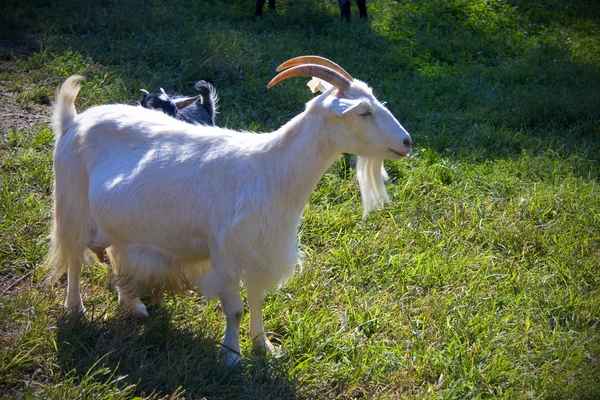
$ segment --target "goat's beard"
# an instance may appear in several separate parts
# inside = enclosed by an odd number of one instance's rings
[[[358,156],[356,167],[358,181],[361,193],[362,202],[364,210],[363,217],[364,219],[371,210],[381,204],[390,200],[384,183],[388,180],[388,176],[384,168],[382,159],[374,159]]]

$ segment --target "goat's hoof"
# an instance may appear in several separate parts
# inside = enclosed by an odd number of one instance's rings
[[[145,305],[138,299],[137,299],[128,304],[121,304],[122,308],[130,317],[137,318],[148,318],[149,314]]]
[[[82,303],[76,304],[69,304],[65,303],[64,305],[66,309],[68,315],[73,316],[84,316],[87,312],[86,308],[84,307]]]
[[[266,354],[273,354],[275,351],[275,349],[271,342],[269,340],[265,340],[264,345],[263,343],[264,350]]]
[[[275,352],[275,348],[271,342],[267,339],[266,335],[263,334],[258,336],[253,340],[253,346],[254,350],[260,352],[264,354],[274,354]]]
[[[220,351],[220,355],[222,360],[227,368],[233,368],[238,366],[242,363],[242,358],[240,354],[224,346],[222,346]]]
[[[149,318],[149,314],[145,305],[143,304],[142,304],[133,309],[130,310],[130,314],[132,317],[139,318]]]

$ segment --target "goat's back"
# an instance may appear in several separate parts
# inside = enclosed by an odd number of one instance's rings
[[[251,196],[264,197],[267,206],[266,186],[255,183],[262,178],[252,175],[253,149],[259,148],[264,140],[257,135],[234,132],[214,127],[192,126],[161,113],[139,107],[118,105],[94,107],[79,115],[69,134],[78,137],[78,146],[89,177],[89,203],[93,218],[112,241],[148,243],[184,258],[194,258],[209,251],[210,244],[219,241],[214,233],[221,232],[239,216],[240,197],[246,197],[246,188],[253,183]]]

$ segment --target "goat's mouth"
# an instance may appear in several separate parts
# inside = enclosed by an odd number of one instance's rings
[[[394,150],[390,148],[388,148],[389,152],[395,156],[394,158],[398,159],[406,157],[408,154],[408,152],[401,152]]]

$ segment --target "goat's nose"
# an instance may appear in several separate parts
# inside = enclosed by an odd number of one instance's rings
[[[411,148],[412,144],[412,142],[410,138],[408,137],[403,140],[403,144],[408,148]]]

